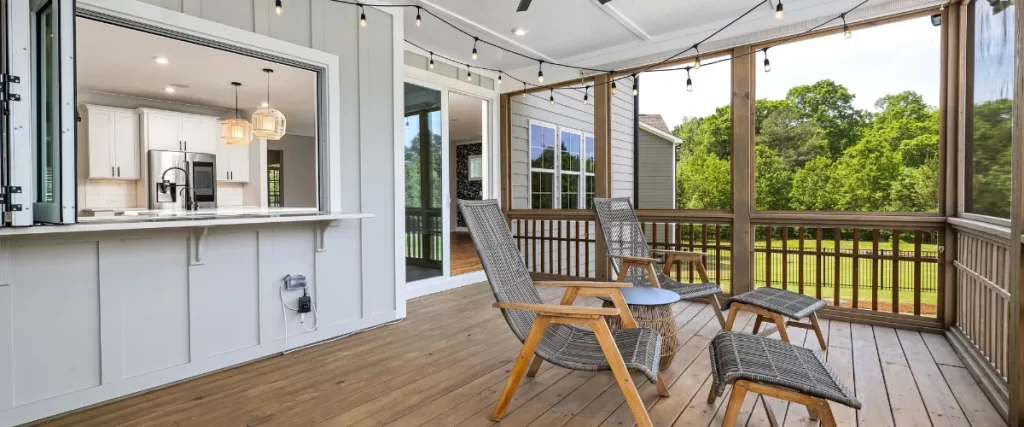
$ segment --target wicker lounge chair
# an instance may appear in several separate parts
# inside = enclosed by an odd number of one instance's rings
[[[804,405],[812,419],[820,419],[822,427],[836,427],[836,422],[827,401],[833,401],[860,410],[861,404],[854,394],[815,351],[780,341],[753,335],[731,332],[721,332],[712,342],[709,348],[712,367],[712,387],[708,397],[709,404],[724,394],[727,385],[732,384],[733,390],[723,420],[723,427],[730,427],[735,425],[747,392],[753,392],[765,396],[769,396]],[[773,426],[778,425],[769,405],[764,403],[770,422]]]
[[[495,200],[471,201],[460,200],[459,205],[478,252],[496,300],[494,307],[500,309],[513,332],[524,344],[514,365],[491,417],[495,422],[501,419],[532,358],[536,355],[531,372],[535,374],[541,360],[569,369],[588,371],[612,371],[639,426],[653,426],[628,369],[640,370],[649,380],[655,383],[660,394],[667,397],[667,389],[659,374],[659,360],[662,340],[658,332],[649,328],[638,328],[619,289],[631,285],[624,283],[573,282],[534,282],[518,251],[507,222]],[[606,308],[570,306],[577,296],[603,296],[612,298],[614,306]],[[567,287],[560,305],[544,303],[534,286]],[[619,317],[626,328],[611,332],[604,317]]]
[[[656,249],[648,246],[638,219],[628,198],[594,198],[595,212],[606,242],[608,256],[617,275],[617,281],[625,281],[637,286],[650,286],[663,288],[678,293],[683,300],[710,297],[711,303],[719,322],[724,328],[726,324],[718,297],[722,292],[721,286],[709,281],[703,262],[704,253]],[[701,283],[683,283],[671,278],[669,274],[676,261],[692,262],[700,278]],[[665,258],[663,270],[657,271],[655,254],[663,254]]]

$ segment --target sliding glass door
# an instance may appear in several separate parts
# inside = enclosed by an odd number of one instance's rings
[[[440,91],[406,83],[405,88],[404,164],[405,171],[406,281],[410,282],[443,276],[447,270],[447,224],[445,220],[448,216],[447,195],[445,190],[447,183],[447,153],[444,146],[446,141],[442,126],[442,99]]]

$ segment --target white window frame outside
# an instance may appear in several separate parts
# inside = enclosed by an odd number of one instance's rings
[[[595,176],[595,172],[586,172],[586,166],[587,138],[594,139],[594,134],[567,127],[559,126],[538,120],[530,119],[528,123],[527,136],[529,167],[527,175],[528,197],[528,203],[529,209],[540,209],[533,206],[533,172],[551,173],[553,178],[552,187],[552,209],[563,209],[561,201],[562,189],[562,174],[569,174],[578,176],[577,194],[578,198],[577,205],[580,209],[587,209],[586,202],[587,191],[586,178]],[[533,166],[531,151],[533,146],[532,135],[532,129],[535,125],[554,130],[555,134],[555,162],[553,169],[537,168]],[[580,136],[580,171],[562,171],[561,164],[561,137],[563,132]]]

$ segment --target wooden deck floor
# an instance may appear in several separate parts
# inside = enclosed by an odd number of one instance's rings
[[[278,425],[371,426],[492,426],[487,418],[520,346],[498,311],[489,307],[494,298],[484,283],[410,301],[406,321],[291,354],[274,357],[52,420],[47,426],[265,426]],[[849,386],[854,387],[866,407],[859,412],[834,404],[837,420],[845,426],[995,426],[1004,424],[943,336],[829,321],[822,325],[828,341],[827,359]],[[634,422],[610,373],[575,372],[545,364],[537,377],[523,381],[501,426],[629,426]],[[710,405],[705,401],[710,385],[707,344],[720,328],[709,305],[681,302],[674,306],[682,348],[664,374],[672,396],[659,399],[652,384],[637,378],[655,426],[720,426],[727,396]],[[788,426],[811,426],[804,408],[771,400],[776,415]],[[767,426],[764,409],[748,396],[741,420],[749,426]],[[791,327],[791,339],[812,348],[818,347],[813,335]],[[557,302],[559,289],[543,289],[543,297]],[[749,329],[752,320],[749,316],[738,319]]]

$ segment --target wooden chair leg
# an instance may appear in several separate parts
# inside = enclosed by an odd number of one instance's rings
[[[535,377],[543,363],[543,359],[535,355],[531,364],[526,374],[527,377]]]
[[[721,304],[719,300],[717,295],[712,295],[711,300],[712,306],[716,316],[723,330],[728,331],[732,328],[726,328],[726,320],[722,312],[721,308]],[[730,312],[730,316],[732,315]]]
[[[730,309],[729,312],[728,320],[723,323],[723,330],[727,332],[732,330],[737,316],[740,308],[738,304],[733,304]]]
[[[774,321],[778,330],[779,335],[781,340],[788,343],[790,342],[786,329],[786,325],[785,321],[782,316],[777,314],[773,314]]]
[[[603,319],[596,319],[591,322],[592,328],[620,388],[625,398],[627,404],[639,427],[653,427],[652,423],[636,387],[623,360],[612,335],[607,325]]]
[[[821,427],[837,427],[837,423],[834,417],[834,415],[828,402],[822,399],[818,399],[817,411],[820,418]]]
[[[545,332],[547,327],[551,320],[550,316],[542,316],[538,315],[535,320],[521,350],[499,398],[496,406],[490,418],[495,421],[500,421],[512,398],[515,392],[523,375],[526,371],[539,343]]]
[[[659,372],[658,379],[656,385],[657,390],[660,396],[664,397],[668,397],[671,395],[668,391],[667,386],[663,379],[662,375]]]
[[[763,318],[759,313],[756,317],[755,322],[753,328],[752,334],[757,335],[759,331],[762,324]]]
[[[707,403],[712,404],[717,400],[717,395],[716,395],[714,387],[713,386],[710,390],[707,400]]]
[[[734,383],[728,405],[723,420],[722,427],[734,427],[737,423],[738,417],[743,405],[748,389],[748,381],[741,380]]]
[[[808,418],[813,421],[815,421],[819,420],[819,416],[816,404],[806,404],[805,407],[808,413]]]
[[[827,345],[823,337],[818,320],[816,313],[812,313],[809,317],[812,326],[815,333],[821,349],[826,349]]]

